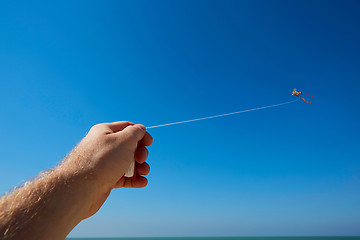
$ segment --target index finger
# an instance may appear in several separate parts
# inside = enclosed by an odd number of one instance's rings
[[[124,130],[127,126],[134,125],[134,123],[127,121],[119,121],[115,122],[107,123],[106,124],[111,130],[114,133]]]
[[[150,146],[152,144],[153,140],[152,136],[147,132],[146,132],[144,136],[139,142],[140,145],[145,146]]]

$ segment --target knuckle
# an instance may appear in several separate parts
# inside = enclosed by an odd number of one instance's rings
[[[102,128],[106,123],[99,123],[94,125],[93,125],[90,130],[91,131],[98,130]]]
[[[136,134],[135,134],[132,132],[129,132],[125,133],[124,137],[127,142],[132,145],[136,146],[137,142]]]
[[[132,140],[132,141],[137,142],[137,133],[134,131],[133,130],[130,134],[130,136]]]

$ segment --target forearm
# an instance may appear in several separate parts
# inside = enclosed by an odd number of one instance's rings
[[[71,230],[82,220],[93,215],[98,211],[109,195],[112,189],[124,187],[145,187],[148,181],[143,175],[147,175],[150,170],[149,164],[145,163],[148,153],[146,146],[151,146],[152,138],[143,125],[135,125],[129,122],[119,122],[98,124],[92,127],[88,134],[71,153],[67,159],[58,167],[47,175],[37,179],[10,194],[3,196],[0,200],[0,239],[64,239]],[[136,159],[136,179],[123,177],[133,159]]]
[[[32,182],[8,195],[5,195],[0,201],[0,239],[64,239],[67,235],[84,217],[89,208],[90,202],[86,200],[90,198],[89,193],[92,192],[88,188],[89,184],[84,184],[86,178],[77,174],[70,174],[68,170],[62,168],[58,168],[45,176]]]

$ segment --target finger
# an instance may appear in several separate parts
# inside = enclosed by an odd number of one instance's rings
[[[138,176],[135,180],[133,180],[130,178],[124,178],[124,187],[127,188],[142,188],[146,186],[148,182],[147,178],[146,178],[142,176]]]
[[[150,168],[149,164],[147,164],[146,162],[141,164],[137,163],[136,166],[136,171],[138,175],[146,175],[150,172]]]
[[[149,153],[147,149],[145,148],[147,147],[144,147],[138,146],[135,152],[135,155],[134,155],[136,162],[141,163],[145,162],[147,158]]]
[[[106,124],[113,132],[114,133],[121,131],[127,127],[128,126],[133,125],[135,124],[128,121],[118,121],[116,122],[108,123]]]
[[[125,177],[121,177],[116,183],[113,187],[114,188],[120,188],[124,186],[124,183],[126,179]]]
[[[140,124],[135,124],[137,125],[130,125],[124,128],[125,129],[121,131],[122,135],[123,133],[128,134],[138,141],[140,141],[144,136],[146,132],[146,130],[145,126]]]
[[[152,136],[147,132],[146,132],[143,138],[140,142],[140,145],[145,146],[150,146],[152,144],[153,140]]]

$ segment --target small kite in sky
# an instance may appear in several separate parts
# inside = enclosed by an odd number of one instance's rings
[[[299,91],[295,88],[292,93],[292,95],[299,97],[301,97],[302,100],[307,103],[312,103],[309,101],[305,100],[305,98],[300,96],[302,94],[304,94],[309,96],[313,98],[314,98],[314,96],[310,96],[309,94],[303,93],[300,91]]]
[[[263,109],[271,108],[296,102],[300,99],[298,97],[298,99],[290,101],[277,104],[270,105],[262,107],[258,107],[234,112],[216,115],[205,117],[176,122],[169,123],[151,126],[146,127],[147,129],[163,127],[172,125],[176,125],[186,123],[205,120],[215,118],[222,117],[230,115],[238,114],[247,112],[260,110]],[[133,160],[128,170],[124,175],[124,177],[136,177],[135,173],[134,175],[135,169],[135,160]],[[307,103],[312,103],[307,101],[302,97],[299,95],[304,94],[296,89],[294,89],[292,93],[292,95],[299,97]],[[310,94],[306,94],[304,95],[308,95]],[[311,97],[315,98],[312,96],[311,96]]]

